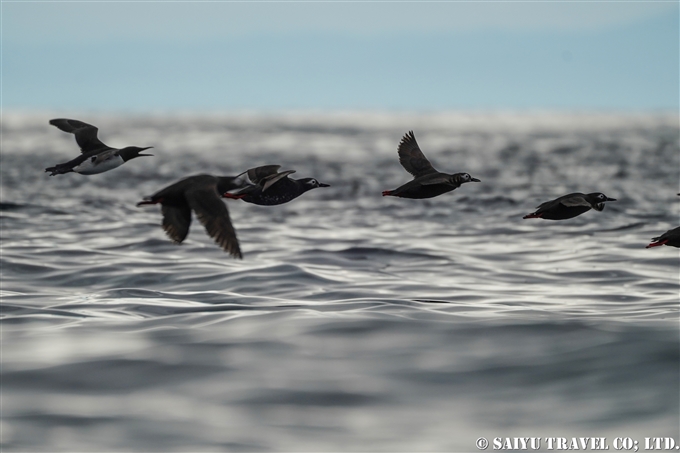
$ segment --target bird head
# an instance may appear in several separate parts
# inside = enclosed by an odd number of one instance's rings
[[[450,181],[453,185],[458,186],[464,183],[471,182],[481,182],[479,179],[471,177],[471,175],[467,173],[458,173],[453,175],[452,176],[450,180]]]
[[[592,206],[595,210],[599,211],[603,210],[605,206],[605,202],[613,201],[617,201],[616,199],[610,198],[605,195],[606,194],[600,193],[589,193],[588,196],[592,202]]]
[[[305,190],[309,190],[320,187],[330,187],[330,185],[328,184],[321,183],[315,179],[313,178],[304,178],[299,180],[298,181],[302,184],[305,189]]]
[[[145,150],[153,148],[154,147],[147,147],[139,148],[141,147],[129,146],[131,147],[126,147],[120,150],[118,153],[124,161],[128,161],[137,157],[146,156],[153,156],[153,154],[142,154],[141,152]]]

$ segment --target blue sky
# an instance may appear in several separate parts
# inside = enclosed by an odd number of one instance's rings
[[[159,112],[184,111],[376,110],[417,111],[474,109],[479,110],[534,110],[677,111],[679,102],[679,7],[677,2],[203,2],[2,2],[2,105],[4,110],[113,111]]]

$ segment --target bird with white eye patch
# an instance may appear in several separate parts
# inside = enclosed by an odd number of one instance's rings
[[[579,193],[573,193],[565,195],[553,200],[545,202],[538,206],[536,211],[523,217],[524,219],[537,218],[552,220],[561,220],[573,218],[586,212],[592,209],[599,211],[603,210],[606,202],[616,201],[616,199],[610,198],[602,193],[596,192],[587,194]]]
[[[297,180],[287,177],[296,170],[290,170],[279,172],[280,165],[268,165],[252,169],[237,176],[246,182],[247,193],[240,189],[233,190],[223,195],[225,198],[240,199],[246,202],[259,205],[271,206],[286,203],[298,197],[304,193],[310,190],[321,187],[330,187],[330,185],[322,183],[313,178],[305,178]],[[260,189],[253,191],[249,185],[255,184]]]
[[[437,171],[423,154],[416,141],[413,131],[409,131],[402,139],[398,148],[399,161],[404,168],[414,176],[413,180],[393,190],[382,191],[382,196],[394,196],[403,198],[422,199],[435,197],[454,190],[467,182],[481,182],[467,173],[448,174]]]

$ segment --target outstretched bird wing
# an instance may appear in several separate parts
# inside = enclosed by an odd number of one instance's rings
[[[191,221],[191,209],[187,203],[181,206],[172,206],[164,204],[162,206],[162,211],[163,219],[162,226],[167,235],[176,243],[180,243],[187,237]]]
[[[99,140],[97,136],[98,128],[94,126],[78,120],[58,118],[50,120],[50,124],[65,132],[74,134],[76,141],[80,148],[82,153],[85,153],[109,147]]]
[[[269,165],[258,167],[247,170],[247,175],[251,182],[254,184],[262,186],[262,190],[263,192],[280,180],[293,173],[295,173],[295,170],[290,170],[278,173],[278,169],[282,167],[279,165]]]
[[[290,170],[268,176],[261,181],[262,187],[263,192],[280,180],[295,172],[295,170]]]
[[[243,258],[241,253],[236,233],[232,225],[227,208],[221,200],[217,191],[217,185],[214,183],[186,190],[185,197],[189,205],[194,211],[198,219],[204,226],[208,234],[226,251],[235,258]]]
[[[282,166],[278,165],[267,165],[253,168],[246,171],[248,177],[253,184],[257,184],[263,179],[269,176],[277,174],[278,170]]]
[[[413,131],[409,131],[402,139],[399,145],[398,150],[399,160],[402,166],[411,174],[416,178],[431,173],[437,172],[421,151],[416,141]]]

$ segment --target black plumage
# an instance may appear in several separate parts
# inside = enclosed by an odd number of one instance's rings
[[[253,190],[248,186],[244,189],[238,189],[225,194],[225,198],[241,199],[246,202],[261,205],[271,206],[286,203],[298,197],[304,193],[310,190],[321,187],[331,187],[327,184],[321,183],[313,178],[305,178],[297,180],[287,177],[296,170],[290,170],[279,172],[280,165],[268,165],[249,170],[238,177],[245,179],[248,183],[256,185],[257,189]]]
[[[561,220],[573,218],[590,210],[602,211],[605,206],[605,202],[616,201],[616,199],[610,198],[603,194],[597,192],[588,194],[578,193],[573,193],[565,195],[553,200],[545,202],[538,206],[536,211],[523,217],[524,219],[533,218],[539,218],[553,220]]]
[[[196,175],[181,180],[167,187],[138,203],[137,206],[161,203],[163,217],[162,226],[166,233],[174,242],[179,244],[187,237],[191,221],[192,209],[210,237],[214,238],[216,243],[235,258],[243,258],[236,233],[232,225],[227,207],[220,198],[229,190],[239,188],[241,183],[238,177],[218,177],[210,175]]]
[[[437,171],[423,154],[416,141],[413,131],[409,131],[402,139],[398,148],[399,162],[415,179],[393,190],[383,191],[382,195],[416,199],[431,198],[454,190],[466,182],[480,182],[480,180],[472,177],[467,173],[448,174]]]
[[[652,242],[645,247],[650,248],[664,245],[673,247],[680,248],[680,227],[676,227],[676,228],[669,230],[660,236],[652,238]]]

